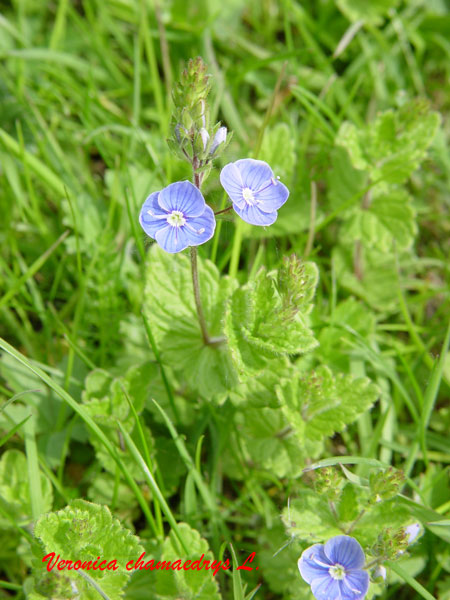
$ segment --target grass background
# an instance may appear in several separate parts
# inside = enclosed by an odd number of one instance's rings
[[[354,23],[340,8],[365,6],[362,2],[271,0],[251,1],[113,0],[18,0],[0,3],[0,287],[0,335],[77,400],[80,396],[85,375],[96,366],[117,373],[150,355],[140,319],[143,290],[143,263],[148,241],[136,222],[140,206],[148,193],[190,175],[188,166],[170,155],[165,141],[169,133],[171,86],[187,58],[202,55],[214,76],[212,112],[235,133],[223,163],[251,154],[268,124],[286,122],[295,145],[292,226],[263,241],[238,238],[233,224],[224,221],[214,242],[201,248],[201,255],[214,258],[222,271],[237,274],[243,282],[259,263],[275,268],[286,251],[303,254],[308,242],[311,180],[316,182],[318,193],[318,224],[312,254],[321,269],[320,302],[327,306],[349,294],[334,277],[330,256],[337,239],[336,215],[320,211],[329,159],[339,125],[346,119],[360,126],[407,97],[427,97],[444,119],[422,170],[410,182],[418,217],[419,233],[413,258],[400,266],[398,310],[376,314],[376,353],[363,345],[360,350],[373,375],[388,372],[394,403],[381,431],[374,416],[343,436],[349,454],[358,454],[368,434],[379,436],[365,454],[401,466],[416,479],[431,506],[444,515],[449,509],[444,466],[450,458],[448,443],[450,360],[441,360],[438,380],[433,379],[433,364],[443,345],[450,306],[449,129],[450,12],[445,0],[367,3],[386,7],[385,16],[367,20]],[[80,444],[70,442],[71,410],[62,402],[50,414],[39,415],[56,437],[42,439],[29,429],[26,448],[31,467],[51,472],[59,505],[84,494],[91,469]],[[445,563],[434,556],[432,538],[428,539],[429,560],[420,580],[428,592],[448,598],[438,585]],[[0,393],[6,402],[27,378],[8,363],[4,353]],[[427,457],[405,405],[405,394],[417,410],[423,431],[430,428],[426,441]],[[3,447],[22,447],[27,423],[14,431],[6,427]],[[17,582],[22,573],[9,565],[16,549],[6,549],[2,578]],[[222,196],[215,173],[207,183],[208,198],[220,206]],[[247,528],[253,507],[246,499],[239,511]],[[440,395],[428,393],[430,381],[435,390],[443,377]],[[411,588],[401,587],[402,598],[413,598]],[[273,95],[283,67],[284,71],[277,93]],[[273,100],[270,122],[264,119]],[[386,597],[399,592],[393,585]]]

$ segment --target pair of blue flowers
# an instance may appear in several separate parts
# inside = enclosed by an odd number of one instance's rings
[[[172,183],[161,191],[152,193],[145,201],[140,213],[139,221],[144,231],[169,253],[177,253],[188,247],[203,244],[213,236],[215,229],[215,217],[211,208],[207,206],[200,190],[188,181]],[[277,210],[288,200],[289,190],[274,175],[269,165],[263,161],[252,159],[243,159],[227,165],[222,169],[220,176],[221,183],[231,200],[235,211],[243,220],[252,225],[265,226],[273,224],[277,218]]]

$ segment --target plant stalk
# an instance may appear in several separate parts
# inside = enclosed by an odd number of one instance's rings
[[[205,345],[214,346],[221,345],[226,339],[222,337],[210,337],[207,326],[202,304],[199,284],[198,263],[198,251],[196,246],[191,246],[190,250],[191,268],[195,303],[203,341]],[[195,156],[193,162],[194,184],[200,191],[201,181],[201,176],[196,171],[198,164],[197,158]]]
[[[190,248],[191,268],[193,284],[194,295],[197,313],[200,326],[202,334],[203,341],[205,345],[209,345],[210,339],[208,332],[205,318],[202,305],[200,293],[199,281],[198,272],[198,263],[197,259],[198,253],[196,246],[191,246]]]

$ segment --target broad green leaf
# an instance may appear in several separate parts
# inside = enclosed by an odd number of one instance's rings
[[[32,519],[32,514],[29,481],[27,470],[27,460],[25,454],[14,448],[3,453],[0,462],[0,505],[2,509],[11,519],[9,520],[0,513],[0,527],[8,530],[12,526],[11,520],[19,525],[29,524]],[[44,474],[40,473],[42,496],[42,506],[44,511],[51,510],[53,499],[52,487],[50,482]]]
[[[410,203],[408,194],[402,190],[395,190],[376,196],[367,208],[358,207],[342,226],[340,234],[345,243],[351,241],[360,240],[367,247],[373,247],[383,252],[392,252],[394,242],[399,249],[406,249],[410,247],[414,239],[417,229],[414,210]]]
[[[224,330],[230,346],[233,361],[240,374],[260,371],[270,359],[307,352],[316,346],[317,342],[309,325],[308,316],[312,308],[312,302],[318,278],[318,271],[315,263],[302,263],[294,255],[284,260],[280,270],[268,273],[265,268],[261,268],[253,279],[244,286],[236,290],[227,305]]]
[[[348,339],[353,337],[348,328],[358,333],[366,339],[371,340],[375,331],[375,316],[372,312],[368,311],[366,306],[361,302],[352,297],[350,297],[338,304],[331,314],[328,325],[322,328],[318,336],[319,346],[315,353],[315,357],[328,366],[343,372],[349,371],[349,360],[351,359],[352,349],[348,343]]]
[[[136,521],[140,515],[139,505],[133,492],[127,484],[122,480],[117,484],[115,476],[107,472],[102,472],[97,474],[92,478],[92,482],[87,492],[88,499],[94,503],[112,507],[114,501],[114,514],[128,527],[133,528],[133,521]]]
[[[300,490],[297,498],[291,500],[289,509],[285,508],[282,513],[282,519],[285,525],[288,534],[311,543],[322,542],[334,536],[342,533],[331,510],[328,502],[326,498],[307,488]]]
[[[363,272],[362,279],[358,279],[354,273],[354,269],[352,252],[345,248],[336,246],[333,250],[332,257],[334,263],[336,276],[340,286],[349,290],[354,294],[365,301],[368,305],[377,310],[384,311],[398,311],[398,275],[394,256],[390,253],[385,253],[373,248],[365,248],[363,254]]]
[[[279,123],[265,131],[264,137],[258,158],[268,163],[272,169],[275,176],[279,176],[284,183],[288,185],[292,176],[296,158],[294,137],[290,128],[286,123]]]
[[[154,243],[148,254],[144,300],[144,309],[163,362],[177,372],[181,372],[191,387],[205,397],[210,398],[216,394],[222,394],[237,383],[237,375],[232,363],[227,343],[217,347],[204,346],[195,306],[190,261],[187,254],[167,254]],[[199,259],[199,277],[202,303],[209,334],[213,337],[223,336],[223,318],[226,301],[236,287],[236,282],[228,277],[221,277],[215,265],[210,262]]]
[[[273,409],[269,408],[261,408],[255,409],[247,408],[243,411],[236,414],[236,425],[241,445],[251,467],[269,472],[279,477],[297,478],[301,475],[307,456],[317,456],[322,447],[321,443],[306,443],[301,427],[297,422],[294,426],[288,421],[280,408]],[[230,471],[237,477],[237,473]]]
[[[146,364],[139,367],[134,367],[129,370],[124,377],[112,379],[110,375],[104,371],[98,370],[92,371],[86,379],[83,395],[83,402],[85,409],[108,437],[125,464],[135,479],[142,479],[142,472],[133,459],[125,445],[116,421],[121,423],[132,436],[137,438],[136,423],[128,402],[126,393],[133,403],[137,413],[142,412],[145,403],[150,393],[149,381],[146,377]],[[96,451],[97,457],[103,467],[112,474],[116,474],[117,468],[116,463],[95,436],[91,435],[90,440]],[[148,428],[144,427],[148,448],[152,451],[153,441]]]
[[[333,374],[327,366],[320,366],[308,376],[304,378],[291,379],[288,383],[284,384],[280,390],[281,405],[288,421],[302,431],[306,439],[313,441],[320,441],[326,436],[331,436],[340,431],[356,420],[358,416],[370,408],[377,399],[379,392],[377,387],[367,378],[341,374]]]
[[[161,555],[154,561],[170,561],[170,567],[153,571],[147,571],[149,584],[154,600],[171,600],[175,598],[179,600],[221,600],[217,582],[217,577],[213,576],[211,570],[201,569],[179,570],[177,561],[181,560],[182,565],[186,560],[197,561],[203,556],[203,560],[213,561],[214,558],[206,540],[194,529],[184,523],[179,523],[179,529],[191,553],[186,557],[175,535],[171,532],[164,542]]]
[[[325,438],[343,430],[347,425],[353,422],[374,403],[378,395],[378,389],[366,378],[357,378],[350,375],[335,375],[326,367],[319,367],[316,371],[304,377],[294,369],[285,371],[274,388],[278,398],[278,406],[273,408],[273,401],[267,391],[260,396],[260,400],[269,400],[270,406],[254,407],[251,398],[246,409],[235,414],[236,426],[244,453],[252,467],[274,473],[279,477],[295,478],[300,475],[307,459],[319,456]],[[226,458],[227,470],[235,476],[239,476],[231,456]],[[252,385],[248,383],[248,389],[252,389]]]
[[[35,592],[47,597],[73,599],[80,597],[87,600],[98,600],[99,594],[77,571],[65,569],[60,571],[55,568],[49,573],[42,561],[43,556],[53,552],[63,560],[95,561],[99,557],[98,565],[103,560],[116,561],[117,570],[92,570],[86,571],[111,600],[116,600],[123,597],[123,589],[131,574],[126,568],[126,564],[132,559],[137,559],[143,551],[138,539],[116,519],[112,516],[108,508],[79,499],[73,501],[62,510],[49,513],[38,520],[35,529],[35,535],[40,543],[40,551],[36,556],[33,571]]]
[[[336,210],[345,205],[350,207],[361,203],[361,199],[367,186],[368,180],[368,175],[366,171],[367,164],[361,157],[357,160],[359,149],[357,139],[352,139],[350,135],[347,143],[354,146],[353,155],[354,159],[352,164],[349,153],[346,148],[341,145],[337,145],[331,152],[331,167],[327,177],[328,189],[328,199],[332,209]],[[343,125],[339,135],[344,136],[345,132],[345,126]],[[356,129],[352,128],[351,133],[356,137]]]
[[[396,110],[389,110],[380,114],[376,119],[365,128],[359,129],[354,125],[347,122],[342,124],[337,136],[336,144],[345,147],[349,154],[354,167],[368,172],[373,183],[397,184],[405,182],[419,166],[425,157],[426,151],[434,137],[440,122],[440,117],[438,113],[430,111],[428,103],[422,100],[408,102]]]
[[[232,403],[237,406],[250,404],[252,408],[259,407],[265,407],[276,408],[278,405],[278,400],[275,389],[279,385],[281,380],[289,377],[291,373],[290,362],[286,356],[282,358],[268,362],[263,370],[257,376],[249,378],[229,392],[229,396]]]

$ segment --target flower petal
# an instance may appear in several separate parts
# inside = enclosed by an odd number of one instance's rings
[[[274,184],[267,187],[256,194],[256,198],[258,201],[258,208],[265,212],[272,212],[280,208],[287,200],[289,196],[289,190],[284,184],[276,180]]]
[[[210,239],[214,234],[216,223],[213,210],[209,206],[205,206],[204,212],[201,216],[187,219],[187,223],[181,228],[184,230],[189,242],[188,246],[196,246],[204,243]],[[203,232],[199,233],[203,228]]]
[[[412,544],[416,539],[420,532],[421,528],[419,523],[413,523],[405,528],[405,533],[408,537],[408,544]]]
[[[315,578],[324,576],[325,575],[329,576],[328,571],[330,566],[332,566],[324,553],[324,544],[314,544],[314,545],[306,549],[302,554],[298,561],[298,568],[303,579],[310,584]]]
[[[244,186],[249,188],[255,192],[262,187],[265,183],[269,183],[274,176],[273,172],[269,165],[263,161],[249,158],[239,160],[234,163],[239,171],[243,182]]]
[[[254,225],[263,226],[267,226],[272,224],[276,221],[278,214],[276,210],[270,213],[261,211],[258,206],[250,205],[245,205],[242,209],[237,205],[233,203],[233,207],[236,213],[245,221],[250,224]]]
[[[345,598],[349,598],[349,600],[356,599],[363,599],[367,592],[369,585],[369,576],[367,572],[363,570],[357,569],[349,572],[342,581],[342,591]]]
[[[311,590],[313,594],[317,600],[342,600],[340,581],[334,579],[328,574],[316,578],[312,581],[311,586]]]
[[[168,253],[176,253],[183,250],[189,246],[189,240],[184,227],[176,227],[169,225],[166,227],[161,229],[156,232],[155,238],[159,245]]]
[[[159,195],[158,201],[161,208],[170,211],[178,211],[182,212],[184,216],[193,217],[202,215],[206,204],[202,194],[191,182],[188,181],[174,182],[162,190]]]
[[[158,197],[161,192],[154,192],[146,199],[142,207],[139,217],[139,221],[142,227],[147,234],[154,239],[157,231],[167,225],[166,218],[157,218],[160,217],[167,217],[168,213],[161,208],[158,202]],[[149,209],[154,216],[153,216],[148,213]]]
[[[232,201],[240,207],[245,206],[245,201],[243,197],[242,192],[244,186],[240,172],[234,163],[229,163],[221,170],[220,179],[221,184]]]
[[[364,565],[365,557],[363,550],[357,540],[349,536],[341,535],[330,539],[325,543],[324,551],[326,555],[332,563],[341,565],[347,569],[359,569]]]

